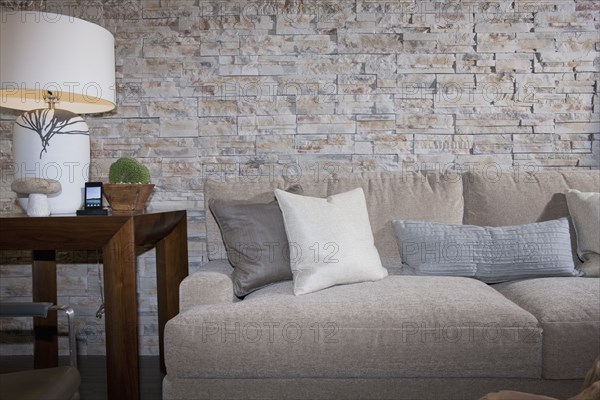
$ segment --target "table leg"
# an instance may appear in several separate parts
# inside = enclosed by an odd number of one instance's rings
[[[34,352],[34,369],[49,368],[58,366],[58,342],[57,315],[56,311],[49,311],[47,318],[34,317],[34,333],[35,337]],[[32,281],[33,279],[32,296],[34,302],[50,302],[56,305],[57,297],[56,258],[55,251],[33,251]]]
[[[167,321],[175,316],[179,313],[179,285],[184,278],[188,275],[188,253],[187,222],[185,214],[172,231],[167,236],[157,243],[156,249],[157,287],[158,316],[159,324],[159,342],[160,364],[161,372],[166,375],[166,368],[164,360],[164,331]]]
[[[136,278],[136,262],[133,218],[129,218],[103,249],[103,267],[105,283],[105,300],[106,320],[105,325],[106,339],[108,399],[117,399],[137,400],[140,398],[137,323]]]

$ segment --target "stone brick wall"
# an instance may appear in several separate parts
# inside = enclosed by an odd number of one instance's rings
[[[183,208],[188,210],[191,270],[195,272],[206,256],[202,180],[208,175],[226,178],[246,174],[307,173],[325,177],[333,171],[485,168],[492,165],[501,171],[543,168],[599,168],[600,158],[599,40],[600,2],[581,0],[420,1],[398,0],[314,1],[76,0],[72,1],[0,1],[4,13],[20,7],[76,16],[104,26],[115,35],[118,106],[114,112],[86,118],[91,129],[93,180],[106,179],[108,166],[117,156],[135,156],[149,167],[157,187],[151,206],[157,208]],[[65,256],[59,272],[60,300],[76,305],[80,351],[89,354],[103,353],[103,322],[94,316],[100,301],[100,287],[95,252]],[[158,348],[153,254],[140,256],[138,270],[141,352],[154,355]],[[3,252],[0,261],[0,297],[14,299],[29,295],[28,254]],[[0,209],[16,210],[12,191],[11,129],[16,113],[4,110],[0,117],[1,188]],[[21,346],[15,345],[7,351],[18,352]]]

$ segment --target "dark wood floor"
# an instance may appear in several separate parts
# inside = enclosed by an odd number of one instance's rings
[[[80,389],[81,400],[107,400],[106,377],[106,358],[102,356],[78,356],[78,368],[82,377],[82,383]],[[159,364],[159,358],[156,356],[142,356],[140,359],[140,374],[141,396],[141,400],[160,400],[162,391],[162,380],[163,376],[160,371]],[[27,356],[0,356],[0,373],[14,372],[20,370],[28,369],[32,368],[33,362],[32,358]],[[68,360],[61,360],[60,365],[68,365]]]

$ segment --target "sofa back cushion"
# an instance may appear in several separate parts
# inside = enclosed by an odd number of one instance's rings
[[[560,171],[544,170],[529,174],[522,171],[518,172],[494,170],[494,173],[488,173],[466,172],[463,176],[465,211],[463,220],[463,224],[486,226],[499,226],[514,225],[546,221],[569,216],[565,193],[569,189],[575,189],[586,192],[600,192],[600,171]],[[576,237],[574,229],[571,223],[571,238],[573,255],[576,255]]]
[[[462,220],[464,204],[462,195],[463,187],[460,175],[454,173],[444,174],[429,174],[398,172],[369,172],[365,173],[353,174],[335,176],[329,183],[328,196],[348,191],[361,186],[365,194],[370,221],[377,248],[384,266],[398,266],[401,262],[400,254],[391,221],[396,219],[415,220],[460,224]]]
[[[247,178],[239,177],[234,181],[227,180],[207,179],[204,186],[204,199],[206,219],[207,241],[207,254],[209,260],[227,259],[227,255],[219,227],[209,208],[209,199],[243,200],[258,203],[269,203],[275,200],[274,189],[285,189],[295,184],[300,184],[305,195],[317,197],[325,197],[327,192],[327,182],[318,180],[312,177],[294,177],[290,179],[280,176],[267,176]]]
[[[463,174],[465,209],[464,224],[495,226],[513,225],[545,221],[569,216],[565,193],[569,189],[575,189],[586,192],[598,192],[600,188],[600,171],[558,171],[544,170],[529,174],[522,172],[514,172],[506,171],[489,174],[473,172]]]

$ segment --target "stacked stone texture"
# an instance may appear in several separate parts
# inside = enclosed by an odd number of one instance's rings
[[[207,260],[202,187],[203,179],[235,180],[244,175],[310,174],[324,180],[334,171],[484,169],[492,166],[495,172],[535,171],[541,168],[600,168],[600,100],[598,95],[600,56],[600,2],[580,0],[441,1],[369,0],[345,1],[227,1],[169,0],[93,1],[2,2],[3,12],[40,6],[47,11],[75,16],[102,25],[115,35],[118,106],[113,113],[87,117],[92,145],[92,180],[106,180],[109,163],[122,156],[136,157],[149,167],[157,187],[151,207],[188,210],[191,273]],[[101,294],[94,252],[68,257],[59,269],[59,300],[73,304],[78,312],[78,333],[82,354],[103,353],[103,321],[94,317]],[[142,354],[157,353],[155,265],[152,252],[139,257],[138,280],[141,324],[139,330]],[[15,299],[32,291],[27,268],[16,264],[28,262],[27,254],[3,252],[2,256],[0,297]],[[0,153],[2,157],[1,209],[16,210],[10,186],[13,178],[10,130],[16,114],[4,111],[1,117]]]

